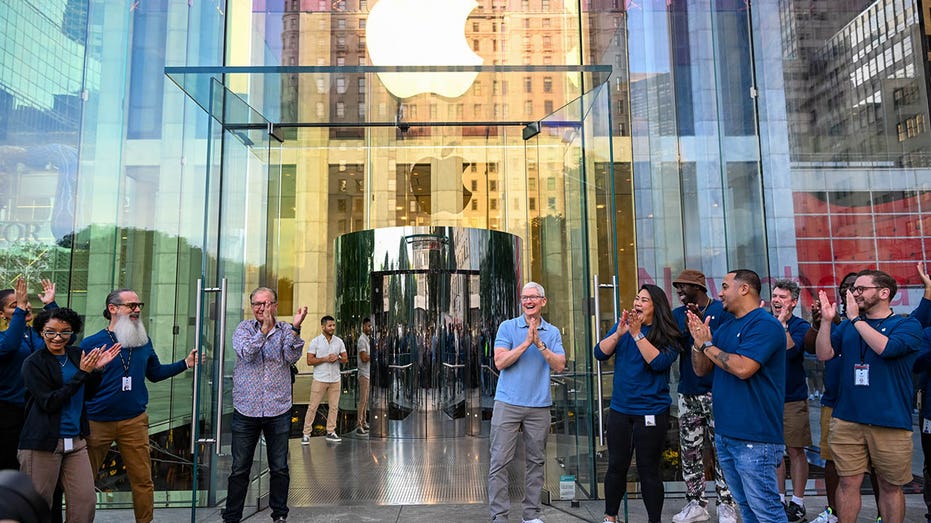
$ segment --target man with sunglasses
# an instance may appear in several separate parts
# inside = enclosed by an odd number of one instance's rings
[[[130,480],[136,522],[147,523],[153,521],[154,501],[154,486],[151,475],[147,406],[148,396],[145,381],[157,382],[174,376],[194,366],[197,350],[192,350],[186,358],[170,364],[161,364],[140,317],[144,304],[134,290],[123,288],[109,292],[102,316],[109,321],[109,326],[81,341],[81,348],[86,352],[102,346],[109,347],[119,342],[122,346],[120,354],[105,366],[97,394],[85,404],[90,427],[87,447],[92,469],[96,474],[115,440]]]
[[[901,486],[911,481],[912,439],[912,368],[923,343],[921,324],[913,317],[895,315],[890,304],[897,291],[897,282],[889,274],[876,270],[865,270],[858,273],[853,286],[841,297],[846,303],[846,319],[831,329],[838,310],[837,305],[829,302],[825,291],[818,292],[821,305],[820,325],[816,341],[816,354],[822,362],[840,357],[838,395],[830,425],[829,443],[839,478],[836,499],[840,523],[856,522],[861,506],[860,488],[864,475],[872,466],[876,473],[880,490],[879,509],[886,523],[901,523],[905,516],[905,499]]]

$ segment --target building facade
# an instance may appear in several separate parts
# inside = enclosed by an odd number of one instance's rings
[[[619,309],[629,307],[640,283],[657,283],[672,295],[671,279],[684,267],[703,269],[713,294],[728,268],[751,267],[767,280],[789,276],[802,284],[805,309],[818,290],[833,288],[848,271],[878,266],[905,286],[893,305],[909,312],[920,298],[915,262],[929,258],[929,0],[0,0],[0,275],[6,288],[21,274],[32,282],[51,277],[58,285],[59,301],[85,314],[90,332],[103,326],[104,297],[113,287],[132,287],[144,298],[144,314],[160,358],[173,361],[197,346],[208,356],[191,410],[192,374],[149,386],[152,441],[158,441],[155,472],[160,504],[190,503],[190,491],[216,493],[218,470],[196,469],[197,457],[229,443],[221,435],[230,389],[219,384],[233,367],[223,342],[239,320],[250,316],[245,295],[258,284],[277,288],[283,317],[305,304],[312,319],[334,312],[338,298],[335,244],[342,235],[389,227],[477,228],[517,235],[523,278],[543,283],[550,298],[547,317],[562,327],[577,398],[560,406],[562,461],[577,475],[586,495],[597,496],[597,389],[610,396],[610,377],[600,377],[589,350]],[[352,336],[362,317],[338,318],[338,334]],[[115,464],[111,499],[129,499]],[[300,376],[295,390],[297,401],[307,401],[309,377]],[[179,476],[167,464],[179,457],[193,464]],[[220,421],[220,443],[205,442]]]

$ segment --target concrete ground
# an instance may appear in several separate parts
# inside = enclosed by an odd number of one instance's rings
[[[352,505],[301,507],[290,508],[289,522],[324,523],[373,522],[422,523],[447,522],[490,522],[487,504],[457,504],[453,505]],[[569,502],[557,501],[545,507],[542,519],[547,523],[601,522],[604,508],[603,501],[583,501],[578,508],[571,507]],[[921,494],[906,495],[906,522],[924,523],[925,506]],[[95,521],[105,523],[124,523],[133,519],[131,510],[108,510],[98,512]],[[155,521],[191,521],[191,511],[175,509],[156,510]],[[645,509],[640,499],[629,500],[627,522],[640,523],[647,521]],[[858,522],[875,523],[875,502],[871,496],[864,496],[863,505]],[[805,498],[808,511],[807,520],[813,519],[826,503],[824,496],[810,496]],[[670,522],[673,515],[681,509],[684,499],[666,499],[663,512],[663,522]],[[214,510],[200,515],[194,521],[208,523],[214,523],[223,521]],[[270,511],[266,510],[243,520],[257,523],[270,521]],[[510,522],[520,522],[519,509],[511,515]],[[519,501],[515,500],[513,506],[519,507]],[[712,509],[712,521],[717,521]]]

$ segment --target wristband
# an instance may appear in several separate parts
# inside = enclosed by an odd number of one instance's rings
[[[301,329],[292,325],[291,328],[295,333],[299,334],[301,333]]]
[[[852,326],[863,319],[859,316],[856,317],[850,320],[851,324]]]

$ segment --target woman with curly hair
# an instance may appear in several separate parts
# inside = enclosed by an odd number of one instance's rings
[[[645,505],[650,523],[660,522],[664,497],[664,491],[660,468],[663,446],[669,422],[669,410],[671,402],[669,391],[669,370],[678,355],[680,334],[665,293],[656,285],[646,284],[641,287],[630,311],[623,311],[620,320],[594,348],[595,359],[603,361],[615,356],[613,388],[607,425],[608,467],[605,477],[605,522],[616,522],[621,501],[626,493],[627,475],[634,452]]]
[[[51,505],[56,484],[61,482],[67,502],[66,520],[70,523],[93,522],[95,511],[94,480],[84,438],[90,433],[84,403],[86,398],[92,396],[100,380],[99,370],[108,363],[119,353],[120,345],[116,344],[110,349],[96,348],[86,353],[72,344],[83,323],[77,313],[67,307],[41,312],[33,322],[33,327],[42,337],[45,350],[37,350],[23,361],[22,372],[25,388],[25,424],[20,438],[18,456],[21,470],[30,476],[39,494]]]

